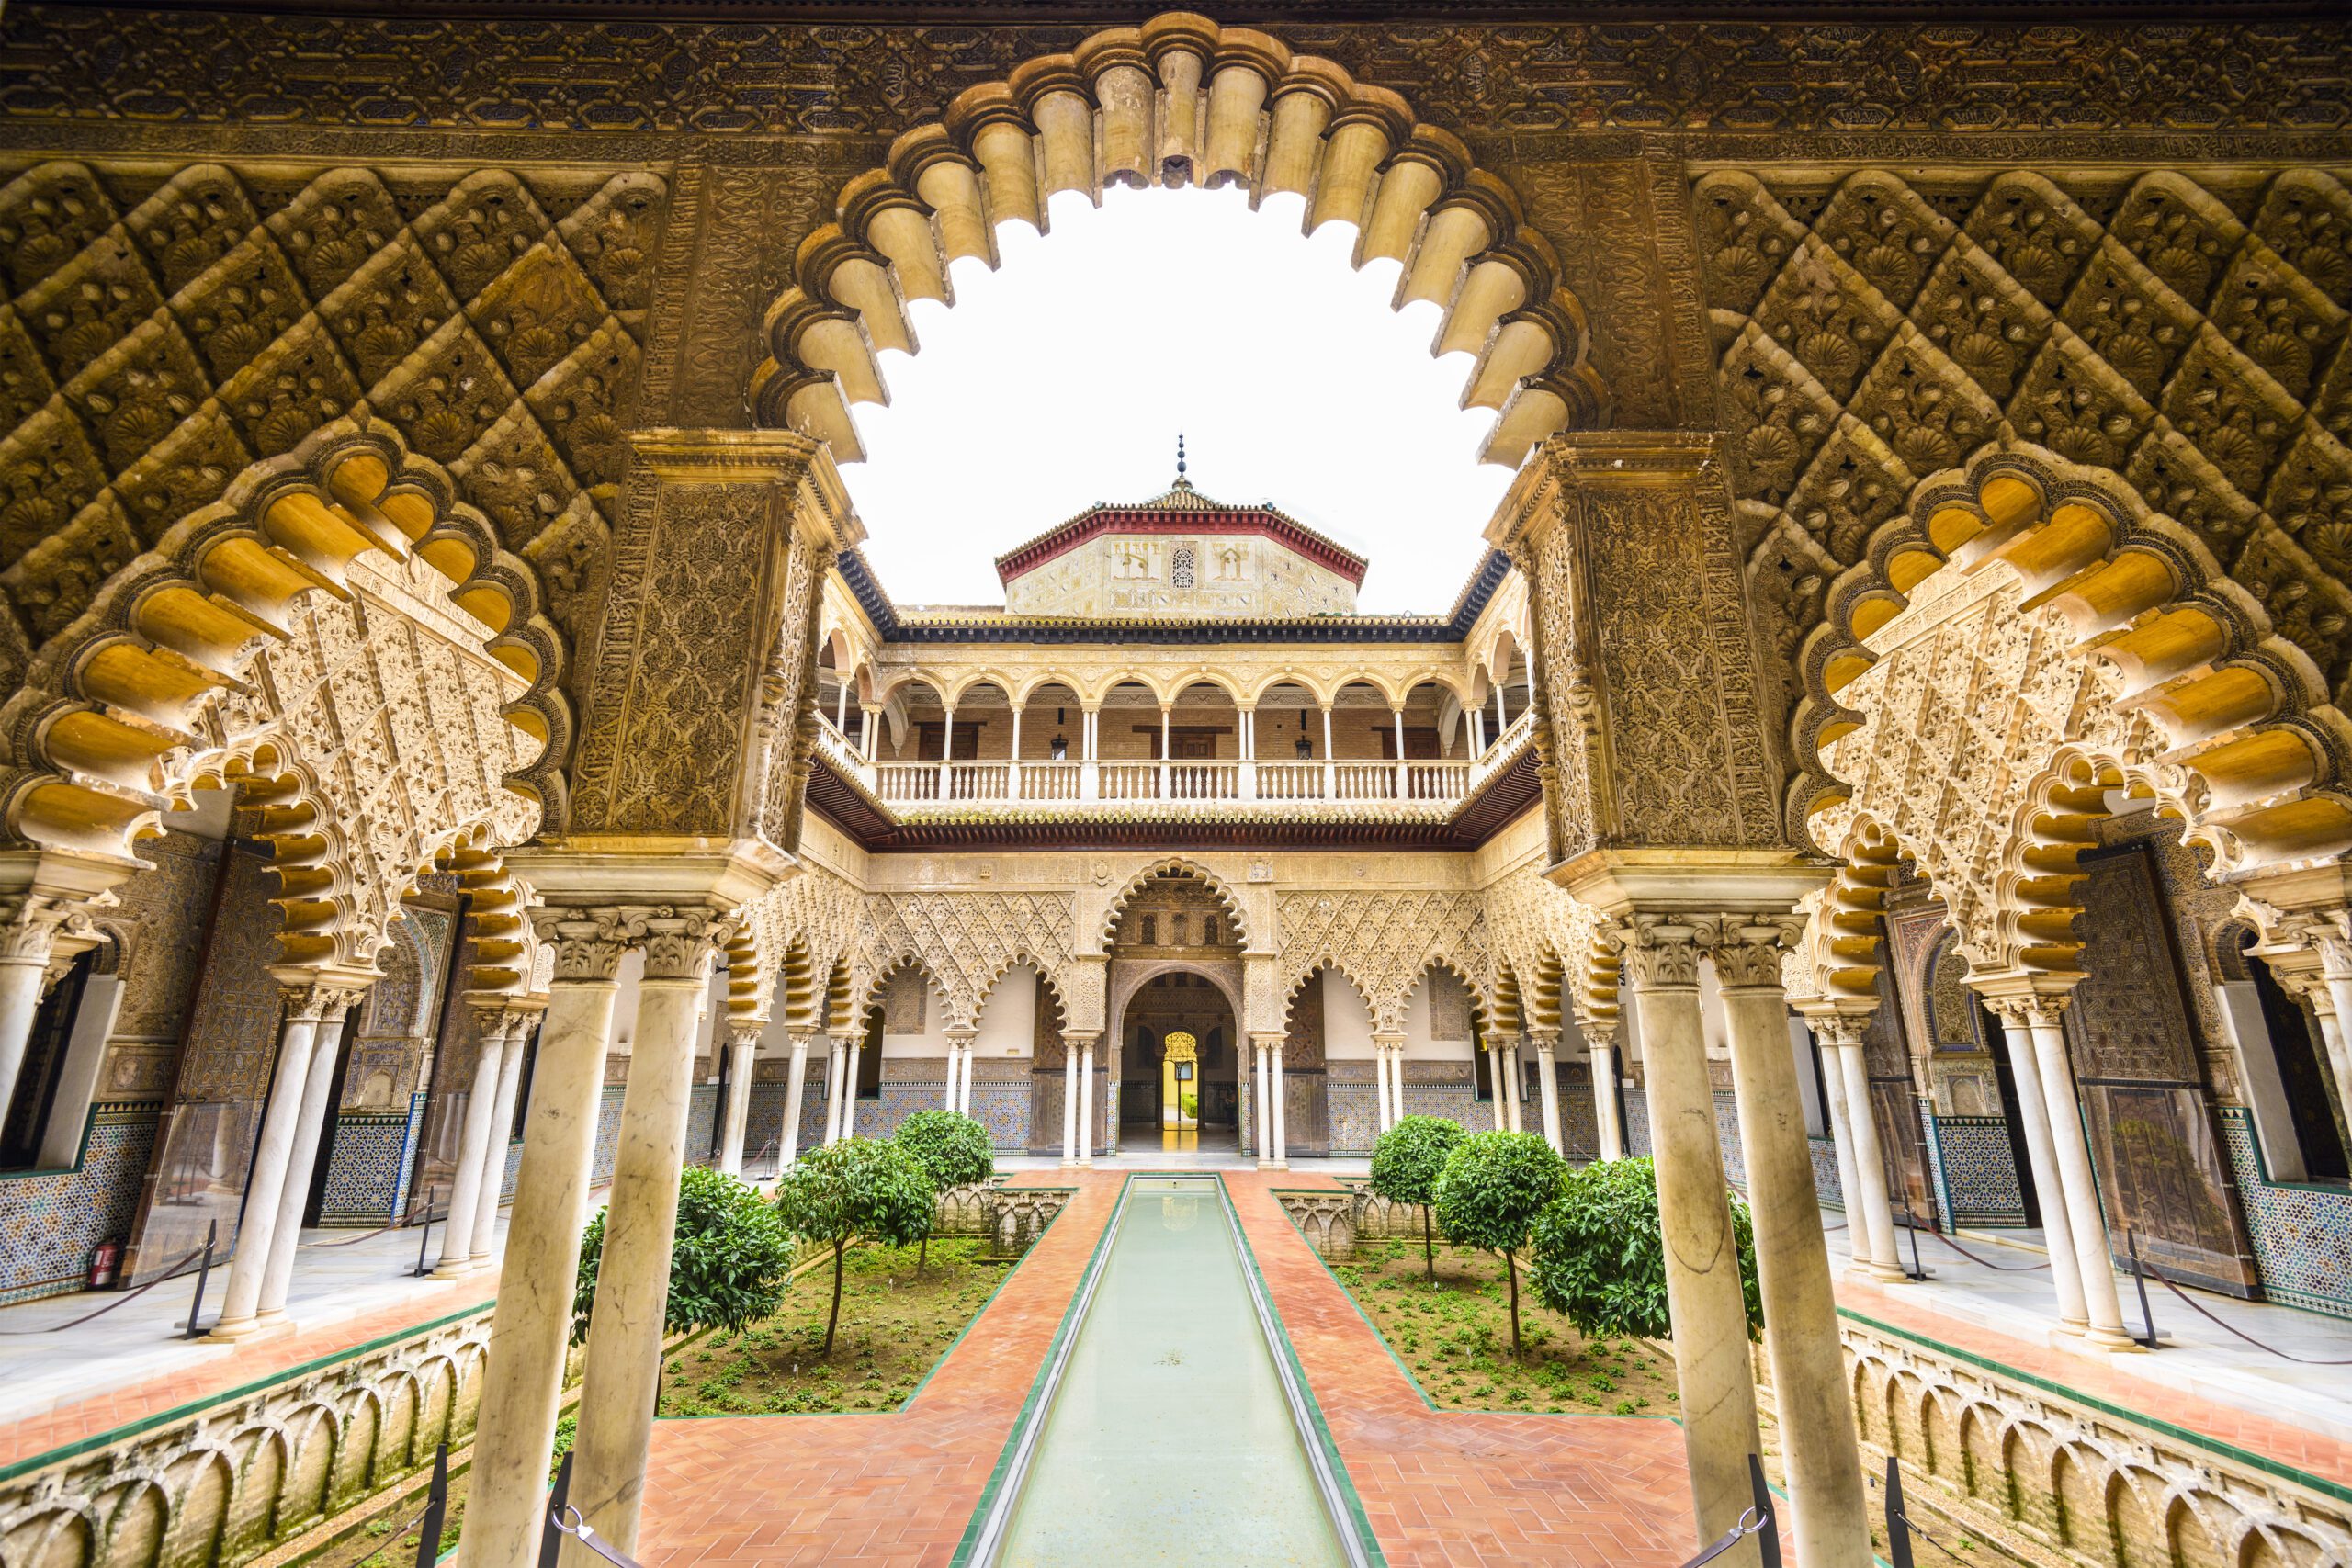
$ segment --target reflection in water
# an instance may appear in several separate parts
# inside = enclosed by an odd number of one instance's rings
[[[1200,1133],[1195,1128],[1181,1131],[1164,1129],[1161,1134],[1161,1148],[1163,1152],[1192,1152],[1199,1147]]]

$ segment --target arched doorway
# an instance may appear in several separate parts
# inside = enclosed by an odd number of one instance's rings
[[[1117,1089],[1111,1117],[1120,1143],[1144,1149],[1238,1149],[1246,1054],[1238,1025],[1241,979],[1241,939],[1231,916],[1205,881],[1187,872],[1170,869],[1146,879],[1131,897],[1114,927],[1110,953],[1110,1013]],[[1180,1041],[1174,1087],[1170,1089],[1170,1043],[1175,1037],[1190,1037],[1192,1060],[1186,1064]],[[1191,1097],[1191,1113],[1183,1114],[1185,1094]]]
[[[1241,1048],[1231,1003],[1219,985],[1206,974],[1174,967],[1151,976],[1128,998],[1122,1018],[1122,1081],[1119,1107],[1124,1141],[1135,1141],[1141,1149],[1238,1148]]]

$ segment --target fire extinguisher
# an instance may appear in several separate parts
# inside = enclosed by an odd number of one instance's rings
[[[108,1288],[116,1283],[123,1244],[115,1240],[107,1240],[96,1247],[92,1252],[87,1276],[87,1287],[95,1291]]]

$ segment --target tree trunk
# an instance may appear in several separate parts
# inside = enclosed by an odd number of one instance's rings
[[[1520,1358],[1521,1353],[1519,1301],[1514,1256],[1511,1250],[1506,1248],[1503,1253],[1510,1283],[1510,1298],[1512,1346],[1512,1352],[1515,1359]]]
[[[842,1292],[845,1238],[840,1238],[833,1243],[834,1264],[831,1303],[822,1353],[829,1356],[832,1350]]]
[[[919,1254],[917,1276],[921,1278],[927,1265],[927,1250],[929,1233],[927,1228],[922,1238],[919,1249]]]
[[[1425,1258],[1428,1280],[1431,1285],[1435,1283],[1430,1211],[1430,1205],[1423,1204]]]

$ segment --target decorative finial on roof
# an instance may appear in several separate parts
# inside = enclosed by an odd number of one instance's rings
[[[1177,457],[1175,489],[1187,490],[1191,488],[1186,477],[1187,468],[1185,454],[1184,437],[1180,431],[1177,442]]]

